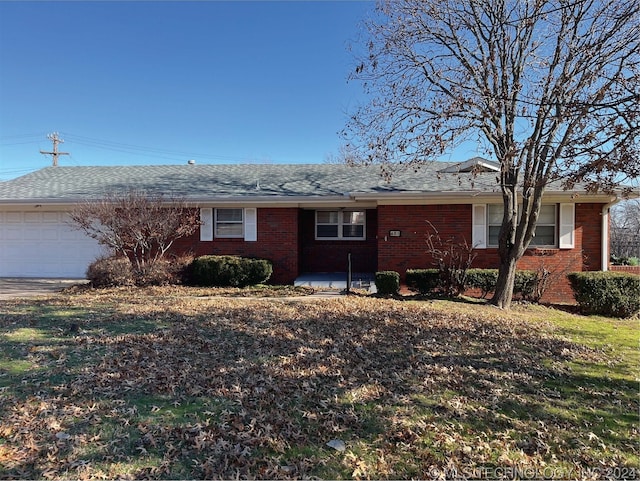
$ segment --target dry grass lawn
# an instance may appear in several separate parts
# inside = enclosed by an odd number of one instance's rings
[[[632,320],[581,317],[538,306],[520,307],[506,313],[485,305],[442,301],[414,302],[358,297],[331,299],[246,299],[210,297],[217,291],[159,288],[72,291],[51,297],[0,302],[0,479],[164,479],[261,478],[401,479],[463,476],[485,478],[535,475],[565,479],[638,477],[638,323]]]

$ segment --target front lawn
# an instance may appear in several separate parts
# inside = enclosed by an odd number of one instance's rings
[[[577,316],[540,306],[518,307],[507,313],[486,305],[439,301],[414,302],[357,297],[330,299],[247,299],[211,297],[211,293],[170,288],[71,291],[46,298],[0,301],[0,479],[158,478],[163,479],[226,478],[408,478],[457,477],[493,479],[497,477],[606,478],[638,478],[640,463],[638,408],[638,321]]]

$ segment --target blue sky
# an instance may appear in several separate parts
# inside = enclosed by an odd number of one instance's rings
[[[228,163],[251,162],[297,163],[323,162],[328,155],[337,154],[341,142],[337,133],[344,125],[347,113],[362,97],[361,85],[346,82],[355,61],[348,47],[362,29],[362,21],[375,4],[367,1],[210,2],[0,2],[0,179],[8,179],[51,164],[51,158],[38,152],[53,147],[45,135],[57,131],[65,142],[59,149],[72,154],[60,158],[60,165],[119,165],[181,163],[193,158],[200,163]]]
[[[60,157],[60,165],[107,165],[180,164],[192,159],[199,163],[320,163],[337,154],[341,143],[338,133],[345,125],[347,114],[365,99],[360,83],[346,81],[356,62],[349,45],[359,46],[365,17],[376,7],[373,1],[200,1],[196,2],[142,1],[0,2],[0,180],[6,180],[52,164],[51,157],[39,153],[53,148],[46,135],[57,131],[65,142],[59,149],[72,155]],[[475,152],[464,152],[459,161],[474,156]]]

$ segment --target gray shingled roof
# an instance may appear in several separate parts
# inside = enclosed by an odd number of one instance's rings
[[[480,173],[471,184],[468,173],[464,178],[456,174],[438,174],[437,170],[455,164],[451,163],[438,163],[436,168],[427,166],[417,171],[409,170],[396,172],[389,183],[382,178],[379,166],[366,166],[351,167],[340,164],[195,165],[127,166],[92,167],[48,167],[9,181],[0,182],[0,203],[39,201],[58,201],[64,203],[102,197],[105,193],[136,189],[199,200],[208,199],[310,198],[340,196],[357,193],[362,194],[463,192],[475,191],[497,192],[496,174],[492,172]]]

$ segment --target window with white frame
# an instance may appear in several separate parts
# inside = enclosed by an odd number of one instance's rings
[[[239,238],[243,237],[243,208],[215,208],[215,237],[220,238]]]
[[[365,230],[366,211],[346,211],[348,210],[326,211],[316,211],[316,239],[331,239],[354,240],[365,240]]]
[[[556,246],[557,242],[557,208],[556,204],[546,204],[541,206],[540,212],[534,235],[530,243],[531,247],[550,246]],[[487,235],[488,233],[487,245],[492,246],[497,246],[503,215],[503,204],[489,204],[487,210]]]

